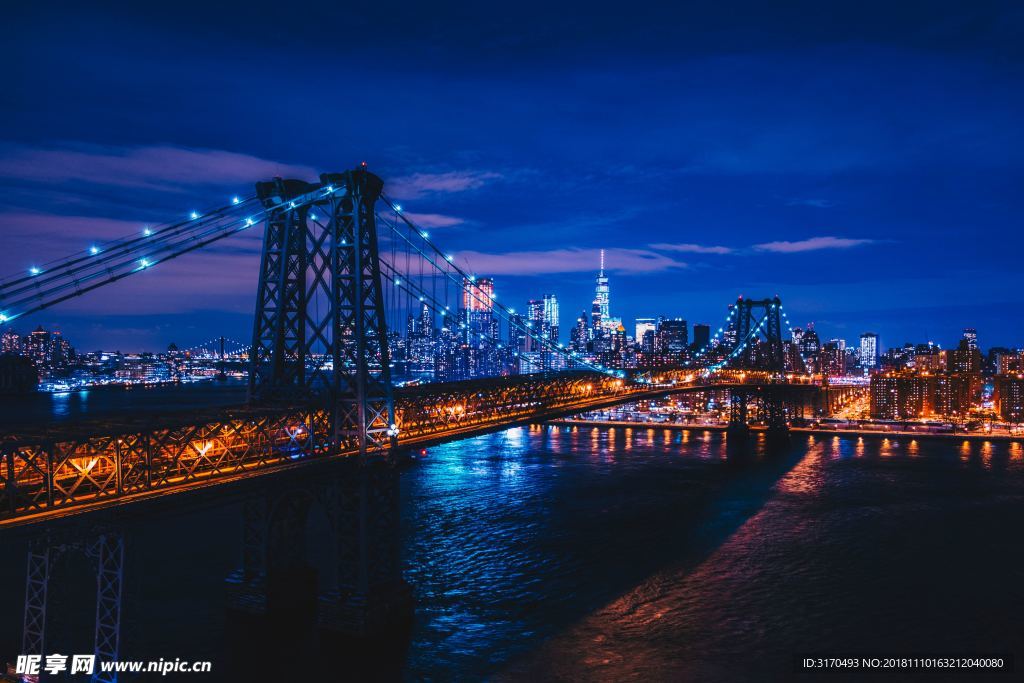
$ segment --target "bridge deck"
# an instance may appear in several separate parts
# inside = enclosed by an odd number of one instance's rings
[[[29,429],[0,439],[0,528],[68,515],[302,467],[312,462],[349,459],[358,452],[341,447],[332,440],[329,411],[312,406],[234,406],[230,407],[150,416],[135,415],[99,420],[87,420]],[[502,429],[673,393],[725,390],[762,391],[764,385],[739,383],[656,385],[633,384],[591,372],[522,376],[407,387],[396,390],[396,410],[401,448],[416,448]],[[803,391],[818,387],[802,385],[788,388]]]

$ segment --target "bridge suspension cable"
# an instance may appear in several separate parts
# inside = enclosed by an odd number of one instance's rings
[[[145,229],[141,235],[128,236],[97,245],[63,258],[30,268],[27,275],[15,275],[0,282],[0,323],[5,323],[80,295],[178,257],[260,224],[266,212],[287,204],[292,209],[320,200],[336,191],[334,187],[320,190],[269,207],[258,203],[255,197],[233,199],[230,204],[201,213],[193,212],[187,220]]]

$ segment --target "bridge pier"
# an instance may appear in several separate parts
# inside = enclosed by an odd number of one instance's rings
[[[731,390],[730,395],[730,418],[726,434],[726,440],[727,452],[732,456],[744,453],[747,449],[750,437],[750,428],[748,424],[748,394],[744,391]]]
[[[83,541],[79,535],[68,533],[66,540],[48,532],[30,541],[27,560],[25,603],[21,654],[46,656],[46,630],[49,589],[55,562],[63,553],[80,552],[95,561],[97,581],[94,644],[95,664],[91,679],[92,683],[117,683],[117,672],[102,672],[99,663],[118,660],[124,569],[124,537],[120,531],[105,530],[98,533],[90,540]],[[41,671],[36,681],[45,681],[46,673]]]
[[[310,487],[299,487],[266,493],[244,505],[243,558],[241,567],[226,580],[229,610],[253,617],[272,617],[275,623],[288,622],[301,632],[313,628],[344,637],[370,638],[400,626],[412,616],[413,594],[400,572],[399,493],[398,470],[384,459],[356,465]],[[310,509],[316,504],[327,517],[335,560],[333,574],[321,582],[315,569],[308,563],[305,545],[306,524]]]
[[[780,391],[770,387],[762,393],[761,402],[767,428],[766,433],[766,445],[770,453],[783,449],[789,445],[790,435],[786,412],[785,396]]]

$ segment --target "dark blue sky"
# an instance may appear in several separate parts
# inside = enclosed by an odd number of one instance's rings
[[[563,330],[591,300],[597,249],[608,248],[613,313],[625,317],[664,315],[717,323],[737,295],[782,297],[795,323],[813,321],[825,339],[878,331],[884,346],[929,340],[952,344],[964,326],[977,326],[982,345],[1024,345],[1020,300],[1024,171],[1024,8],[1014,3],[711,3],[660,8],[639,3],[608,13],[597,3],[361,3],[247,5],[178,2],[6,8],[0,56],[7,67],[0,102],[0,271],[5,274],[111,237],[249,192],[252,181],[279,173],[309,175],[367,161],[408,209],[432,227],[433,236],[482,275],[493,275],[504,301],[518,303],[551,291],[561,298]],[[245,339],[250,331],[259,236],[253,233],[18,323],[59,325],[78,346],[133,349],[192,344],[220,334]]]

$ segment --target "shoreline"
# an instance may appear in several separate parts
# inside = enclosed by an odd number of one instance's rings
[[[825,427],[790,427],[791,433],[831,436],[926,439],[984,441],[999,441],[1024,443],[1024,434],[982,433],[961,432],[955,433],[933,433],[905,431],[857,430]],[[729,426],[725,424],[713,424],[709,425],[697,424],[591,420],[559,419],[545,422],[545,425],[605,428],[666,429],[677,431],[712,431],[725,432]],[[750,426],[751,432],[764,432],[767,428],[763,426]]]

